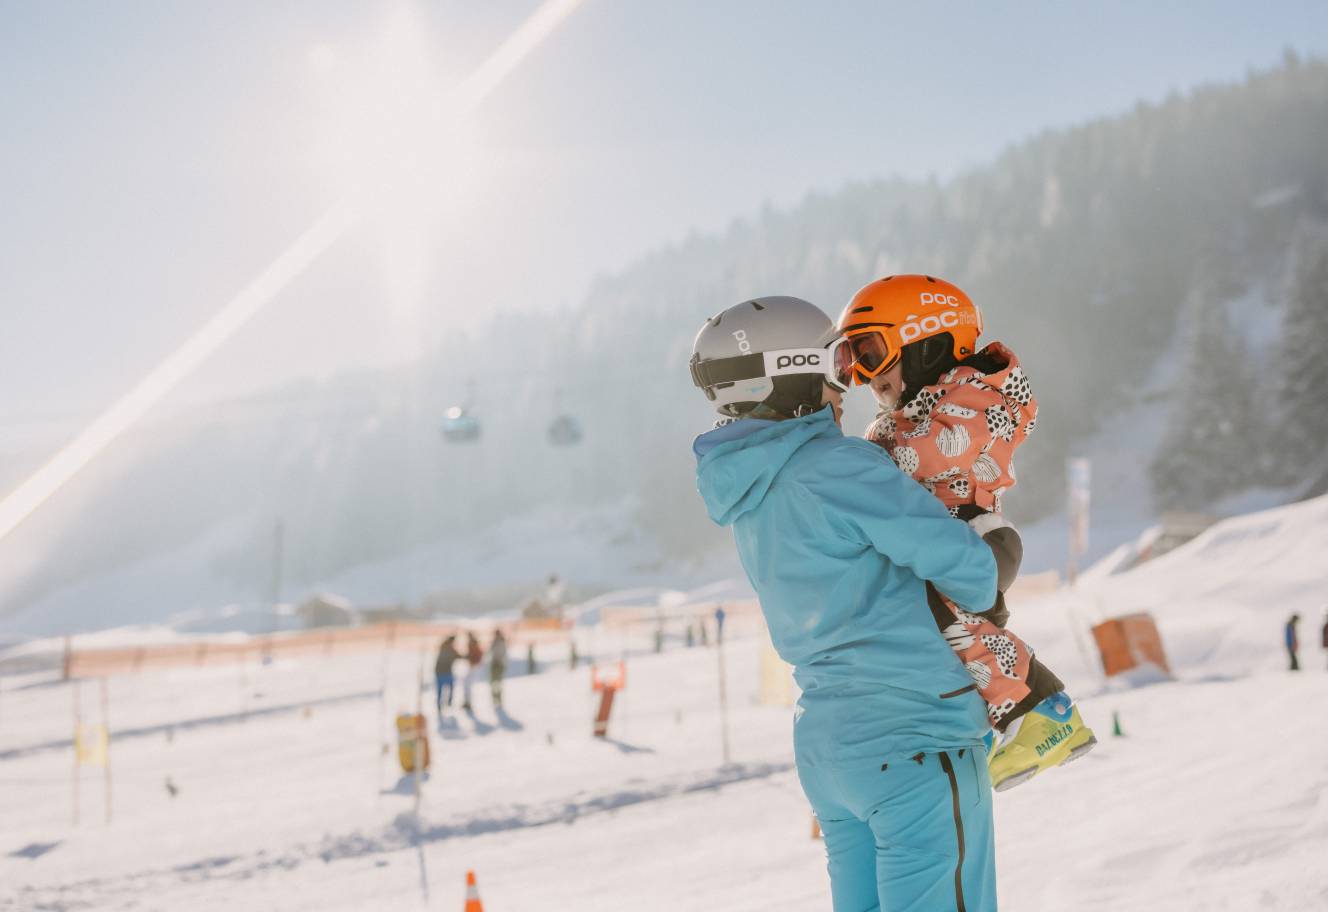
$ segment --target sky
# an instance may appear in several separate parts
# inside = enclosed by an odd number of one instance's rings
[[[945,178],[992,161],[1003,148],[1040,132],[1130,110],[1133,104],[1278,64],[1287,47],[1303,54],[1328,54],[1328,5],[1320,3],[1088,4],[841,2],[587,0],[467,119],[453,116],[442,99],[536,8],[534,0],[369,3],[338,0],[206,3],[0,2],[0,449],[91,417],[166,356],[353,187],[363,216],[355,227],[179,388],[170,402],[185,408],[288,381],[407,361],[442,338],[514,311],[575,305],[594,279],[693,232],[714,232],[766,205],[790,207],[810,193],[892,175]]]

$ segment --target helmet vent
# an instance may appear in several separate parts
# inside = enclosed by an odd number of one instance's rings
[[[751,303],[755,310],[760,311],[764,311],[765,307],[757,301],[752,301]]]
[[[926,276],[925,277],[927,281],[927,282],[935,284],[936,280],[935,278],[929,275],[928,275]]]

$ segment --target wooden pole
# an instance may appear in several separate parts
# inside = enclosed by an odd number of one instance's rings
[[[75,678],[72,683],[73,735],[72,799],[72,817],[73,825],[77,826],[79,822],[79,788],[80,760],[79,751],[81,731],[81,723],[79,681]]]
[[[284,522],[279,518],[275,523],[273,566],[273,574],[271,592],[271,603],[270,616],[268,620],[270,630],[275,630],[277,622],[277,610],[281,600],[283,583],[284,539]]]
[[[384,741],[384,733],[388,727],[388,718],[386,696],[388,673],[389,649],[385,644],[382,656],[381,666],[378,714],[378,730],[380,743],[378,749],[379,759],[378,764],[377,787],[380,802],[382,798],[384,767],[389,749],[389,742]]]
[[[247,721],[248,710],[247,679],[245,668],[243,651],[237,653],[237,665],[241,721]]]
[[[417,727],[415,737],[413,781],[414,789],[414,811],[417,828],[419,824],[419,813],[421,801],[421,783],[424,746],[421,742],[420,733]],[[418,673],[416,685],[417,697],[417,714],[422,716],[425,657],[425,652],[422,647],[419,651]]]
[[[112,783],[109,714],[109,690],[107,677],[103,676],[100,680],[100,696],[102,729],[105,739],[104,774],[105,802],[105,821],[108,826],[112,818]]]
[[[730,762],[730,747],[725,664],[724,655],[724,645],[721,638],[717,643],[719,699],[721,722],[722,749],[723,763],[727,766]]]

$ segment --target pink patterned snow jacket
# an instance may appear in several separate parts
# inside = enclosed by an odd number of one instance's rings
[[[878,416],[868,429],[865,438],[885,448],[899,468],[925,486],[956,514],[960,505],[973,504],[986,511],[1000,513],[1002,495],[1016,483],[1012,454],[1035,428],[1038,409],[1028,381],[1014,354],[1000,342],[992,342],[970,360],[1004,365],[987,374],[972,365],[961,365],[944,374],[936,384],[922,388],[905,407]]]

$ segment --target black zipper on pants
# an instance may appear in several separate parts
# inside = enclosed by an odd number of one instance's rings
[[[948,753],[942,751],[938,755],[942,769],[948,777],[951,789],[953,813],[957,836],[958,858],[955,873],[956,906],[957,912],[967,912],[963,896],[962,873],[965,851],[964,831],[962,822],[960,797],[956,774]]]

